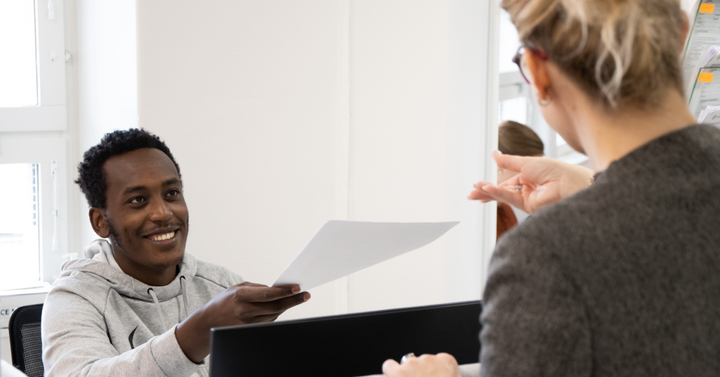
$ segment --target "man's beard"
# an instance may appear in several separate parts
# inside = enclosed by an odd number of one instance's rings
[[[124,250],[124,245],[120,242],[120,238],[117,233],[115,229],[107,218],[105,216],[105,220],[108,226],[109,232],[109,237],[108,237],[113,247],[112,249],[113,257],[116,258],[115,251],[116,247],[117,248]]]
[[[125,246],[120,242],[120,238],[117,232],[107,217],[108,216],[104,216],[106,224],[108,225],[109,234],[109,238],[112,245],[112,249],[113,257],[116,258],[115,249],[118,248],[122,250],[126,250]],[[187,236],[189,232],[189,215],[185,222],[186,241],[187,243]]]

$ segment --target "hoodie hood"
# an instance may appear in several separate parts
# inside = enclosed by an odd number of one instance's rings
[[[147,285],[125,274],[115,260],[112,244],[105,240],[96,240],[85,251],[84,258],[66,262],[59,277],[48,294],[43,308],[42,331],[43,360],[47,376],[91,375],[96,376],[134,376],[140,374],[150,376],[208,376],[207,364],[198,365],[186,358],[175,337],[175,327],[196,310],[202,307],[228,287],[241,283],[241,277],[225,268],[198,260],[186,252],[177,275],[170,284],[161,287]]]
[[[152,286],[144,283],[124,273],[115,260],[112,244],[105,239],[98,239],[91,243],[84,251],[85,258],[77,259],[66,262],[62,267],[60,277],[68,277],[80,273],[90,274],[93,278],[103,281],[103,286],[108,286],[122,296],[138,300],[151,302],[155,301],[149,291],[153,291],[159,301],[166,301],[182,294],[182,280],[192,280],[197,272],[197,262],[192,255],[185,253],[179,272],[170,284],[163,286]]]

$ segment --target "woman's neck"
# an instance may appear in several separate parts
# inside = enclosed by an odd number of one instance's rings
[[[696,123],[685,102],[684,98],[675,90],[669,90],[668,94],[662,104],[653,110],[646,110],[628,109],[612,114],[599,110],[588,101],[580,101],[586,102],[587,108],[577,112],[578,120],[575,124],[579,141],[584,151],[589,158],[592,168],[596,171],[603,171],[614,161],[619,159],[645,144],[659,137],[686,127]]]

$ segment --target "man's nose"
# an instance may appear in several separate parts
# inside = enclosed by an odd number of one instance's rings
[[[149,220],[156,222],[165,222],[169,220],[173,213],[168,203],[164,200],[160,199],[156,199],[151,202],[149,208]]]

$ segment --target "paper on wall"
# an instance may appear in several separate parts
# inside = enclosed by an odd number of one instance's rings
[[[694,70],[699,66],[704,66],[704,64],[698,64],[704,51],[706,46],[713,45],[720,45],[720,30],[717,26],[720,13],[720,7],[715,6],[716,0],[701,0],[696,3],[689,17],[690,23],[690,31],[685,46],[682,61],[683,78],[686,83],[694,82],[693,77]]]
[[[720,67],[720,45],[707,45],[704,49],[697,63],[690,76],[685,78],[685,82],[687,83],[686,92],[686,98],[692,98],[692,92],[699,77],[702,68],[709,67]]]
[[[423,223],[388,223],[330,220],[325,223],[305,247],[301,250],[280,275],[273,285],[299,284],[302,290],[308,290],[429,244],[459,223],[457,222]]]
[[[698,117],[698,123],[701,123],[713,125],[720,128],[720,106],[707,106],[700,114]]]
[[[720,106],[720,68],[701,68],[699,72],[698,77],[695,82],[694,87],[689,102],[689,108],[692,114],[696,119],[700,117],[700,113],[709,106]]]

